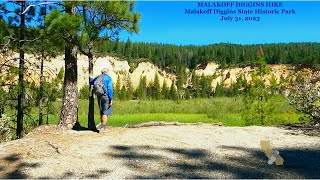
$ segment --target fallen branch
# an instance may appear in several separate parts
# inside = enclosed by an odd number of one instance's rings
[[[54,148],[57,152],[57,153],[62,154],[63,153],[63,149],[61,147],[57,146],[52,143],[48,141],[47,140],[48,145],[49,145]]]
[[[166,122],[161,121],[157,122],[150,122],[139,124],[133,124],[131,125],[127,124],[123,127],[126,128],[139,128],[143,127],[160,126],[174,126],[191,125],[201,125],[205,124],[200,122],[196,123],[187,123],[171,122]],[[207,125],[223,126],[223,124],[221,123],[212,123],[210,124]]]

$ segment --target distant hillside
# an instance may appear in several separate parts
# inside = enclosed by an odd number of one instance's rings
[[[225,43],[207,45],[197,46],[192,45],[184,46],[180,46],[168,44],[146,43],[132,43],[129,38],[127,42],[111,41],[107,41],[102,39],[95,43],[96,47],[95,48],[96,54],[103,56],[113,54],[124,59],[128,60],[128,62],[137,62],[141,58],[146,58],[155,64],[162,68],[170,67],[171,69],[178,68],[185,68],[194,69],[199,64],[214,61],[220,64],[223,68],[230,67],[244,67],[250,65],[255,65],[257,62],[257,52],[261,46],[264,52],[265,59],[268,64],[302,64],[309,65],[320,64],[320,43],[288,43],[268,44],[244,45]]]
[[[236,82],[240,75],[243,75],[247,81],[251,81],[251,73],[255,71],[257,68],[249,66],[241,68],[237,67],[233,68],[224,68],[219,64],[212,62],[197,64],[194,71],[187,68],[177,73],[170,72],[170,69],[163,69],[149,61],[137,63],[136,66],[130,66],[128,62],[112,56],[107,56],[103,57],[94,57],[94,75],[98,75],[103,67],[111,65],[114,71],[109,75],[112,77],[114,86],[120,83],[120,87],[125,86],[131,82],[132,87],[136,90],[142,77],[146,77],[147,85],[154,81],[156,74],[158,74],[160,86],[162,86],[165,80],[167,86],[170,87],[173,81],[177,85],[178,81],[183,77],[182,87],[192,86],[192,75],[210,77],[210,85],[214,90],[217,84],[222,84],[226,87],[229,87]],[[51,58],[45,62],[45,77],[50,80],[54,79],[61,68],[64,69],[64,57],[61,55]],[[78,55],[78,88],[81,89],[84,85],[88,84],[88,71],[87,73],[88,64],[87,57],[82,55]],[[288,65],[282,65],[269,65],[272,72],[271,72],[279,83],[281,77],[286,78],[288,77],[293,78],[294,66]],[[26,78],[30,80],[35,81],[38,85],[40,68],[39,67],[40,62],[32,55],[26,53],[26,58],[30,62]],[[13,58],[18,57],[18,53],[14,53]],[[11,63],[16,66],[18,62],[15,61]],[[319,71],[315,71],[314,73],[319,73]]]

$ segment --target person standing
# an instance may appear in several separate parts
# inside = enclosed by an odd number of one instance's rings
[[[113,96],[112,79],[109,75],[110,70],[111,72],[111,67],[106,67],[108,68],[103,68],[100,75],[94,78],[93,79],[93,74],[90,74],[89,83],[90,85],[94,85],[95,88],[95,83],[98,83],[100,80],[103,85],[104,90],[104,94],[97,95],[98,102],[100,113],[101,122],[100,123],[97,127],[97,129],[106,129],[106,125],[108,120],[108,116],[112,114]]]

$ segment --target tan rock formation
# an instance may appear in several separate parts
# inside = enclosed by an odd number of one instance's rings
[[[173,81],[177,81],[177,76],[160,69],[150,62],[140,62],[131,74],[130,71],[130,67],[127,61],[122,61],[118,58],[109,56],[105,57],[94,58],[94,76],[99,75],[104,67],[112,66],[113,70],[110,74],[111,78],[112,76],[114,87],[119,77],[121,86],[127,84],[127,80],[130,78],[133,88],[135,89],[139,86],[140,77],[146,76],[147,83],[152,83],[155,78],[155,74],[157,74],[159,78],[160,86],[162,86],[164,81],[166,81],[167,86],[170,87]],[[236,82],[240,75],[243,75],[248,82],[252,81],[251,73],[257,70],[257,68],[246,67],[244,68],[235,68],[219,69],[219,64],[212,62],[205,64],[201,64],[196,67],[195,74],[198,76],[211,76],[215,75],[216,77],[212,80],[211,85],[214,91],[218,83],[219,84],[223,83],[224,87],[229,87]],[[25,79],[28,81],[33,81],[37,84],[39,84],[40,64],[40,59],[30,54],[25,54],[26,62],[26,74]],[[64,56],[59,55],[54,58],[50,58],[44,62],[45,77],[49,80],[51,80],[55,78],[61,68],[64,68]],[[88,83],[88,58],[83,55],[78,55],[78,88],[81,88]],[[294,81],[295,78],[292,74],[294,68],[286,65],[269,65],[271,72],[279,84],[281,76],[285,78],[291,77]],[[13,59],[19,57],[19,53],[11,53],[11,55],[6,57],[0,54],[0,64],[7,60],[12,59],[7,63],[14,66],[18,66],[18,59]],[[191,82],[191,74],[189,69],[185,69],[188,75],[187,82]],[[313,72],[309,69],[302,69],[302,74],[310,74]],[[270,79],[272,75],[264,76],[264,79]],[[319,71],[313,73],[317,76],[320,76]],[[184,87],[189,86],[186,83]]]

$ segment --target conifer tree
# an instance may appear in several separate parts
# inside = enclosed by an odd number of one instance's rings
[[[127,95],[126,99],[131,100],[133,96],[133,89],[131,80],[130,75],[131,74],[127,74],[126,83],[127,90],[126,95]]]
[[[214,95],[215,97],[219,97],[224,96],[224,89],[223,84],[218,82],[216,86],[216,87]]]
[[[62,110],[61,112],[60,125],[69,128],[73,127],[77,120],[77,111],[78,107],[76,85],[77,87],[77,63],[76,58],[77,50],[89,57],[89,74],[92,74],[93,68],[93,57],[92,52],[93,44],[98,37],[106,31],[111,32],[109,36],[110,39],[115,39],[121,30],[125,30],[131,32],[137,32],[138,28],[137,24],[140,18],[138,13],[133,12],[134,3],[130,1],[78,1],[76,2],[67,2],[61,3],[64,13],[62,13],[58,10],[53,10],[46,20],[46,22],[53,35],[57,38],[63,39],[67,43],[65,51],[66,68],[65,72],[64,97]],[[93,118],[93,96],[91,96],[89,106],[88,125],[90,129],[95,129]],[[76,11],[76,7],[82,7],[82,11]]]
[[[175,86],[175,81],[173,81],[171,85],[169,95],[170,93],[170,99],[174,100],[178,100],[179,97],[178,94],[177,90]]]
[[[186,88],[185,91],[185,99],[188,100],[191,98],[190,95],[190,90]]]
[[[164,80],[161,92],[163,98],[165,99],[169,99],[170,98],[169,93],[168,85],[167,84],[165,80]]]
[[[127,60],[130,65],[132,57],[133,46],[129,38],[128,38],[126,43],[125,46],[125,57],[127,57]]]
[[[122,86],[121,85],[121,79],[119,74],[117,77],[116,87],[115,85],[114,92],[114,98],[116,99],[120,98],[120,91]]]
[[[146,78],[145,76],[141,77],[143,76],[140,77],[139,85],[137,89],[137,97],[140,99],[145,99],[147,94],[147,85]]]
[[[123,85],[120,91],[118,92],[120,92],[119,99],[122,100],[126,100],[127,96],[127,94],[126,87]]]
[[[259,70],[253,74],[253,80],[251,83],[250,88],[245,94],[243,99],[245,106],[245,108],[243,112],[243,116],[246,121],[248,125],[258,124],[262,125],[266,125],[268,120],[272,114],[274,109],[274,104],[272,101],[275,97],[271,90],[270,86],[266,82],[262,77],[271,73],[266,64],[264,57],[264,53],[261,47],[257,53],[258,63]]]
[[[23,110],[27,108],[25,103],[26,101],[25,97],[26,93],[26,85],[24,81],[25,67],[26,60],[25,57],[25,47],[27,41],[33,42],[37,39],[33,40],[27,39],[28,35],[26,30],[30,24],[36,14],[36,7],[32,6],[27,9],[28,6],[31,5],[31,2],[25,1],[4,1],[0,3],[0,18],[2,25],[4,28],[0,30],[0,36],[9,35],[10,37],[5,40],[11,39],[10,41],[18,43],[14,45],[8,45],[12,47],[17,47],[17,51],[19,51],[19,65],[17,73],[18,73],[18,91],[17,99],[17,107],[16,105],[17,113],[17,120],[16,137],[19,138],[21,137],[23,130],[23,119],[25,111]],[[7,29],[8,26],[15,30],[13,32]],[[7,26],[3,24],[4,20],[9,25]],[[3,15],[6,15],[6,18],[3,18]],[[2,43],[5,39],[1,39]]]
[[[119,43],[119,38],[116,39],[115,52],[118,57],[122,57],[122,49],[120,41]]]
[[[160,81],[159,79],[158,72],[157,74],[156,72],[154,81],[153,85],[155,92],[154,91],[155,99],[159,100],[160,99],[161,99],[162,94],[161,93]]]

